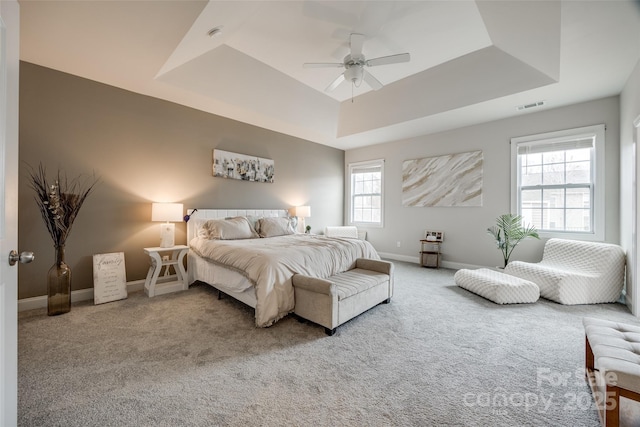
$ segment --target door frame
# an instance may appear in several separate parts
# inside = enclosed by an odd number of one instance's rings
[[[4,183],[0,187],[0,301],[0,345],[2,349],[0,357],[0,421],[1,426],[17,426],[17,302],[18,298],[17,283],[17,266],[9,266],[9,252],[13,249],[17,249],[18,241],[18,108],[19,76],[19,22],[20,10],[17,0],[1,0],[0,5],[0,18],[4,26],[2,36],[2,54],[4,61],[0,93],[0,113],[4,125],[0,140],[0,179]]]

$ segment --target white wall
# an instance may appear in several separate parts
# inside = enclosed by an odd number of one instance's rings
[[[606,218],[605,241],[618,244],[620,240],[619,179],[620,154],[619,147],[619,100],[617,96],[560,108],[545,110],[516,117],[420,137],[350,150],[345,153],[345,163],[385,158],[385,224],[383,228],[368,228],[368,238],[383,255],[396,259],[418,262],[419,241],[425,228],[445,231],[445,240],[443,246],[443,266],[454,268],[465,266],[501,266],[501,256],[492,239],[486,232],[487,227],[493,225],[497,216],[510,211],[510,138],[515,137],[604,123],[606,127]],[[406,208],[401,205],[401,168],[404,160],[458,153],[482,149],[484,161],[483,188],[483,206],[471,208]],[[538,261],[542,254],[543,241],[529,240],[522,243],[515,250],[511,259]],[[396,247],[399,240],[401,247]]]
[[[638,149],[634,156],[633,122],[640,114],[640,62],[637,63],[620,96],[620,153],[621,157],[620,170],[620,191],[621,197],[620,212],[621,244],[628,254],[627,261],[628,269],[626,302],[634,315],[639,316],[638,308],[634,301],[636,297],[635,292],[637,280],[638,259],[637,254],[632,254],[633,242],[638,237],[634,235],[634,225],[636,230],[638,225],[637,208],[637,201],[640,197],[633,198],[635,190],[633,183],[637,181]],[[636,205],[634,211],[634,200],[636,200]]]

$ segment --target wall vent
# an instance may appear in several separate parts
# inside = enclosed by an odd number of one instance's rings
[[[515,108],[519,111],[522,111],[528,109],[534,108],[542,106],[546,104],[546,101],[540,101],[532,103],[518,106]]]

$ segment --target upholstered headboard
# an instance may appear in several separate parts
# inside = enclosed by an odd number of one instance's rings
[[[187,209],[187,214],[191,216],[187,224],[187,245],[197,234],[199,229],[203,223],[210,219],[217,219],[241,216],[272,217],[285,217],[289,216],[288,210],[284,209],[202,209],[198,208],[194,214],[194,209]]]

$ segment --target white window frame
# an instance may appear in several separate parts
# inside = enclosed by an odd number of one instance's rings
[[[384,159],[373,160],[353,163],[348,164],[348,195],[347,200],[348,224],[361,227],[382,228],[384,225],[384,212],[385,208],[384,201]],[[357,222],[353,220],[354,215],[353,208],[353,189],[354,191],[353,174],[355,170],[369,169],[380,169],[381,173],[381,184],[380,195],[381,199],[380,220],[379,222]]]
[[[511,138],[511,213],[521,214],[520,184],[520,175],[521,167],[518,155],[518,145],[548,144],[565,142],[576,139],[595,137],[592,160],[591,179],[593,189],[591,203],[592,211],[592,232],[539,231],[540,237],[551,238],[561,238],[591,241],[605,241],[605,236],[605,124],[596,125],[521,137]]]

